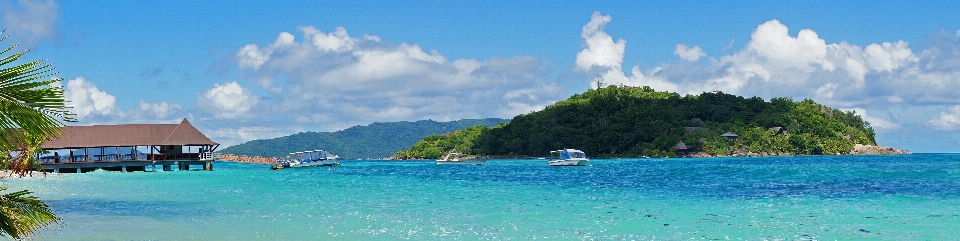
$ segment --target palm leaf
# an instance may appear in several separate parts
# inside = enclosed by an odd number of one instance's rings
[[[34,196],[30,196],[31,191],[24,190],[0,195],[0,232],[0,237],[4,234],[8,235],[16,239],[20,239],[28,237],[38,229],[48,224],[59,222],[60,220],[49,206]],[[6,190],[6,187],[0,187],[0,191]]]
[[[35,160],[33,153],[40,151],[44,142],[61,134],[65,122],[74,121],[73,116],[66,105],[63,88],[52,86],[62,79],[52,77],[55,73],[52,65],[40,60],[19,64],[15,64],[28,51],[23,51],[0,57],[0,150],[5,151],[3,167],[8,168],[20,176],[29,175],[35,169],[43,170]],[[0,236],[8,235],[16,239],[27,238],[39,228],[60,220],[49,206],[35,197],[27,190],[0,195]],[[10,53],[19,45],[14,45],[0,51],[0,56]],[[6,40],[8,36],[2,36],[0,42]],[[8,156],[16,151],[17,157]],[[7,187],[0,187],[0,191],[5,191]]]
[[[61,81],[61,79],[52,77],[55,73],[52,65],[42,60],[33,61],[9,67],[2,67],[14,64],[28,51],[21,51],[0,58],[0,83],[0,147],[6,150],[24,150],[24,140],[33,139],[46,140],[57,136],[62,133],[63,122],[74,121],[73,116],[66,104],[62,88],[53,86],[54,83]],[[19,45],[13,45],[0,51],[0,56],[9,53]],[[6,40],[7,36],[3,36],[0,41]]]

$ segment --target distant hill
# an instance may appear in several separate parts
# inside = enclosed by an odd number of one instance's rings
[[[251,141],[223,149],[221,153],[252,156],[275,157],[284,156],[293,152],[319,149],[326,150],[345,159],[366,158],[380,158],[389,157],[401,150],[408,148],[421,139],[432,134],[440,134],[475,126],[491,126],[510,121],[506,119],[489,118],[485,119],[469,119],[447,122],[438,122],[431,120],[424,120],[413,122],[404,121],[400,122],[374,123],[367,126],[355,126],[344,130],[333,132],[307,132],[271,139]]]
[[[508,123],[489,128],[473,128],[442,135],[431,135],[406,150],[396,153],[395,158],[437,158],[448,150],[479,155],[545,156],[552,150],[567,148],[581,149],[591,156],[609,157],[664,156],[690,155],[703,156],[752,155],[796,155],[847,154],[857,145],[876,145],[874,131],[867,122],[853,112],[845,112],[822,105],[810,100],[797,101],[787,98],[773,98],[769,102],[759,97],[748,98],[717,92],[682,96],[676,93],[658,92],[648,87],[628,87],[611,86],[597,90],[589,90],[549,106],[543,110],[516,116]]]

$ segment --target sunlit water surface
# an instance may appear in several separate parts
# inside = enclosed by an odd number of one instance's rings
[[[960,154],[918,154],[897,156],[833,156],[687,159],[638,159],[590,160],[591,167],[548,167],[545,160],[492,160],[481,166],[437,165],[431,162],[343,161],[341,167],[317,167],[271,171],[267,165],[216,162],[215,171],[121,172],[98,171],[89,173],[52,175],[44,178],[2,179],[0,183],[14,190],[28,189],[47,202],[64,220],[59,224],[40,230],[40,239],[53,240],[479,240],[668,240],[685,239],[730,240],[743,239],[823,240],[846,239],[907,240],[946,240],[960,237]]]

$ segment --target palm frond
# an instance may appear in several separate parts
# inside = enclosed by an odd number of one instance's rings
[[[15,63],[28,51],[23,51],[0,57],[0,150],[5,152],[0,160],[5,161],[0,166],[13,171],[11,175],[16,174],[20,176],[29,175],[35,169],[42,169],[36,161],[33,154],[41,149],[44,142],[61,134],[65,122],[74,121],[73,116],[66,104],[63,89],[52,85],[62,79],[52,77],[56,74],[52,65],[42,60],[33,61],[10,67],[3,67]],[[35,197],[28,189],[0,195],[0,236],[10,236],[16,239],[28,238],[41,227],[60,220],[49,206]],[[19,45],[16,44],[0,51],[0,55],[8,54]],[[8,36],[2,36],[0,42],[6,40]],[[18,152],[16,157],[10,156],[14,151]],[[7,187],[0,187],[0,191],[6,191]]]
[[[39,138],[45,140],[55,137],[62,133],[63,122],[75,121],[74,114],[70,112],[65,100],[63,89],[52,85],[63,80],[58,78],[52,78],[55,73],[52,65],[42,60],[38,60],[0,69],[0,146],[7,150],[24,150],[23,140]],[[4,66],[14,63],[20,59],[27,51],[22,51],[0,58],[0,66]],[[14,44],[0,52],[0,56],[12,51],[19,45]],[[0,41],[6,39],[5,35]]]
[[[19,191],[0,195],[0,232],[0,237],[5,234],[17,239],[27,238],[38,229],[52,223],[56,223],[60,221],[51,208],[45,203],[41,201],[34,196],[28,195],[32,193],[27,190]],[[5,191],[7,187],[0,187],[0,191]]]

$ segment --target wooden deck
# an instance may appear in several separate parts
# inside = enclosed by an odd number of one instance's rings
[[[72,162],[46,163],[42,164],[44,171],[56,173],[82,173],[101,169],[111,171],[120,171],[124,172],[139,171],[172,171],[175,166],[177,170],[191,170],[191,166],[201,166],[197,168],[210,171],[213,167],[213,160],[125,160],[121,161],[108,161],[86,162]]]

